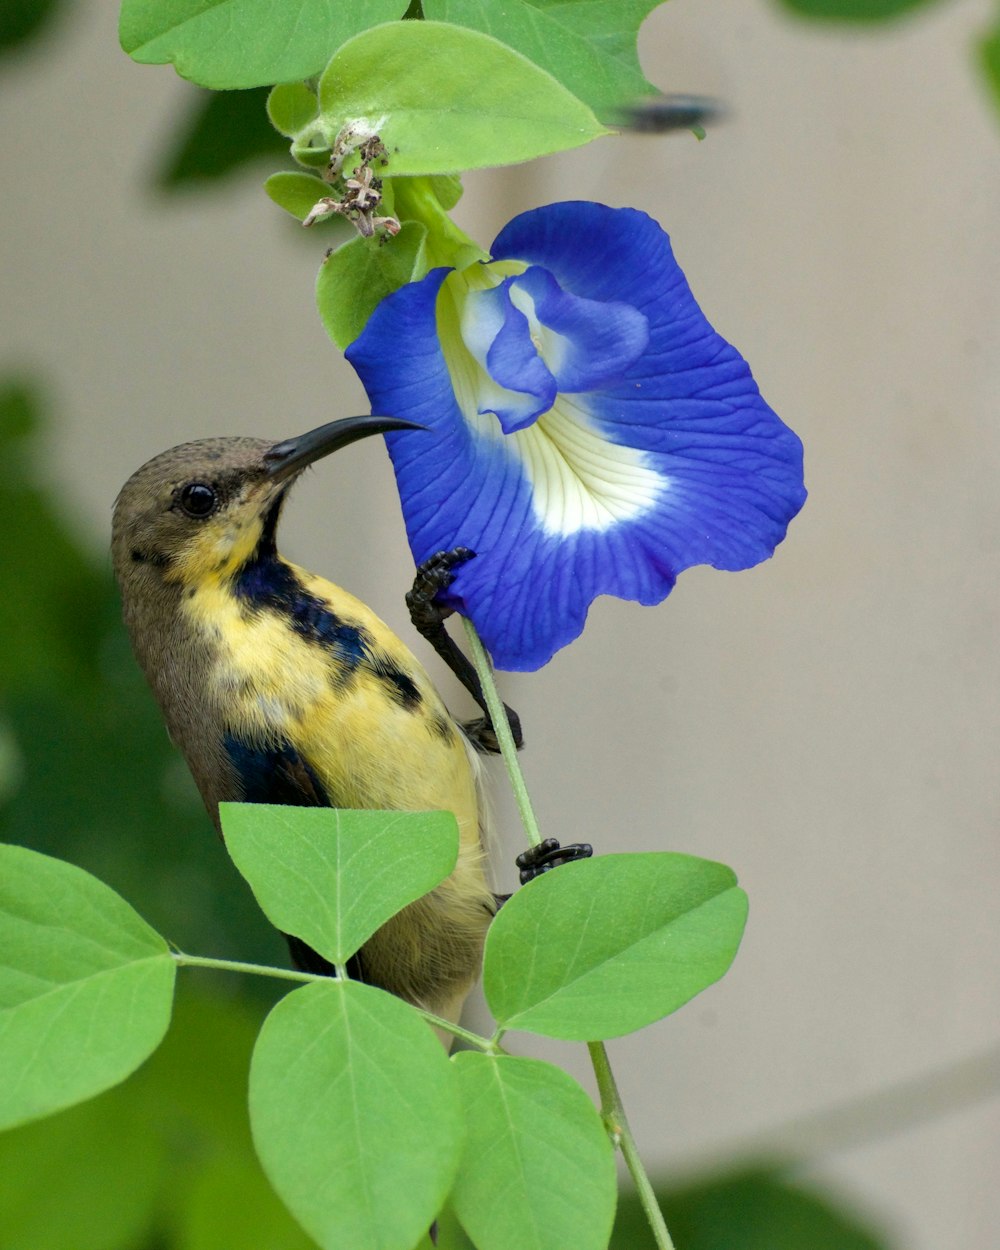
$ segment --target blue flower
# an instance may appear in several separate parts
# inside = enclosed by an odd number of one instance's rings
[[[660,226],[640,211],[569,201],[524,213],[506,226],[493,244],[491,262],[459,271],[438,269],[384,299],[346,354],[364,382],[374,411],[412,420],[431,430],[387,434],[412,552],[418,564],[438,551],[466,545],[478,555],[459,570],[447,602],[472,619],[500,669],[535,670],[582,631],[590,602],[603,593],[654,605],[669,593],[680,570],[699,563],[735,571],[769,558],[804,501],[801,443],[762,399],[745,360],[710,325],[695,301]]]

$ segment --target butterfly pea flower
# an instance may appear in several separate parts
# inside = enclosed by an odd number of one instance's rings
[[[467,546],[477,557],[460,566],[444,601],[471,619],[500,669],[535,670],[581,633],[590,603],[602,593],[653,605],[668,595],[682,569],[699,564],[740,571],[770,557],[804,500],[801,444],[764,400],[743,357],[712,328],[693,297],[663,229],[644,212],[569,201],[522,213],[500,231],[489,260],[459,271],[438,268],[384,298],[346,354],[365,385],[373,410],[427,427],[387,434],[411,549],[418,564],[438,551]]]

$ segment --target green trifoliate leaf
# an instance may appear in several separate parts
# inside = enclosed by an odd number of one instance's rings
[[[453,814],[445,812],[364,811],[251,804],[220,803],[220,817],[227,848],[238,869],[246,877],[265,914],[278,929],[301,938],[332,963],[344,964],[387,919],[441,882],[456,866],[459,828]]]
[[[483,985],[488,1003],[499,1025],[572,1040],[600,1040],[635,1031],[677,1009],[726,973],[740,943],[747,912],[746,897],[729,867],[686,855],[666,852],[610,855],[561,866],[523,887],[506,903],[491,926],[485,948]]]
[[[457,1167],[462,1133],[462,1117],[454,1075],[440,1042],[412,1008],[382,991],[353,982],[329,981],[297,989],[280,1002],[266,1020],[255,1048],[250,1077],[250,1115],[255,1144],[268,1177],[295,1217],[324,1250],[412,1250],[429,1227],[449,1191]]]
[[[528,59],[487,35],[445,23],[409,21],[382,25],[352,39],[338,50],[320,79],[319,100],[326,141],[332,145],[346,126],[359,141],[378,134],[388,151],[388,174],[448,174],[468,169],[513,163],[580,145],[606,133],[588,106]]]
[[[541,1060],[463,1052],[455,1056],[466,1126],[466,1140],[451,1199],[454,1209],[478,1250],[547,1250],[564,1246],[579,1250],[603,1250],[607,1245],[615,1210],[616,1186],[613,1150],[599,1114],[583,1089],[565,1072]]]
[[[484,32],[517,50],[544,69],[587,104],[603,119],[615,123],[622,108],[655,90],[641,72],[636,46],[640,23],[662,0],[617,0],[613,3],[585,3],[562,0],[506,0],[501,6],[486,0],[424,0],[425,16]]]
[[[320,71],[339,44],[373,25],[403,17],[407,0],[237,0],[123,0],[119,26],[120,45],[133,59],[145,63],[173,63],[179,75],[212,89],[246,88],[307,78]]]
[[[17,846],[0,845],[0,1073],[0,1128],[8,1128],[82,1101],[125,1079],[160,1043],[170,1018],[175,967],[166,944],[121,897],[91,875],[67,863]]]
[[[344,244],[325,259],[317,275],[316,292],[317,307],[329,336],[338,347],[345,348],[360,334],[375,308],[384,297],[408,282],[422,276],[427,271],[423,260],[427,230],[420,222],[405,222],[398,235],[384,240],[358,237]]]

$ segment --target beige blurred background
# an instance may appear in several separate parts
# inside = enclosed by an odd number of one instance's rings
[[[766,397],[805,441],[810,502],[771,563],[739,575],[694,569],[658,609],[599,601],[583,637],[542,672],[505,681],[529,737],[524,762],[546,832],[610,849],[680,849],[732,863],[752,898],[747,940],[729,977],[676,1016],[611,1048],[636,1132],[650,1163],[684,1170],[809,1113],[868,1096],[996,1047],[999,1026],[1000,509],[996,484],[1000,446],[1000,125],[972,68],[970,39],[990,18],[986,3],[948,4],[890,30],[841,34],[796,23],[760,0],[675,0],[646,23],[641,46],[647,75],[663,88],[721,95],[733,116],[699,145],[691,138],[610,140],[530,168],[470,177],[460,219],[484,243],[518,209],[564,197],[642,206],[664,224],[704,310],[749,359]],[[324,237],[299,233],[246,176],[217,193],[158,199],[147,187],[186,90],[169,69],[133,66],[117,49],[114,4],[107,0],[71,13],[39,54],[9,68],[1,82],[3,369],[35,365],[50,379],[59,432],[49,439],[52,473],[79,524],[104,543],[114,493],[137,464],[172,443],[209,434],[285,436],[364,407],[362,389],[323,334],[311,298]],[[987,1098],[851,1145],[841,1128],[805,1175],[834,1183],[908,1250],[990,1250],[1000,1244],[1000,1101]],[[300,490],[285,525],[284,550],[358,592],[409,637],[402,599],[411,571],[390,473],[381,448],[367,443],[319,469]],[[505,836],[501,883],[520,844],[509,805],[497,799]],[[535,1049],[587,1074],[578,1048]]]

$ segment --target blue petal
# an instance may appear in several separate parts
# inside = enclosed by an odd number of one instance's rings
[[[556,381],[532,342],[527,316],[509,301],[509,279],[492,290],[474,293],[468,297],[462,324],[466,343],[497,386],[484,393],[477,411],[495,413],[506,435],[525,427],[550,408],[558,392]],[[491,338],[483,353],[483,341],[488,334]]]
[[[669,593],[680,570],[701,562],[728,569],[746,568],[770,556],[804,499],[800,443],[762,399],[743,358],[712,329],[692,297],[663,231],[643,213],[572,202],[539,209],[516,218],[499,236],[492,254],[544,268],[561,285],[565,300],[549,289],[545,279],[531,278],[535,312],[549,317],[551,332],[584,338],[595,321],[574,316],[572,300],[595,300],[611,307],[611,320],[625,301],[646,319],[648,342],[623,370],[616,365],[571,398],[563,394],[533,425],[505,437],[496,418],[461,412],[439,339],[434,306],[445,272],[440,270],[384,299],[347,354],[367,388],[374,410],[418,421],[433,432],[404,431],[388,435],[413,555],[419,563],[438,550],[466,545],[479,554],[459,571],[449,601],[473,619],[499,668],[537,669],[582,630],[589,605],[598,594],[611,594],[652,605]],[[598,519],[567,503],[562,474],[590,500],[588,475],[605,478]],[[565,390],[587,367],[566,352],[554,369]],[[620,321],[621,354],[628,351],[628,315]]]
[[[646,317],[628,303],[582,298],[563,290],[550,272],[538,266],[531,266],[521,275],[510,280],[516,291],[529,295],[538,321],[558,337],[558,361],[543,349],[546,362],[553,372],[560,392],[581,392],[622,379],[631,365],[641,356],[648,344],[649,330]]]
[[[742,356],[713,329],[696,303],[661,227],[643,212],[573,201],[522,214],[503,229],[492,250],[497,260],[512,256],[547,268],[564,287],[589,299],[612,300],[626,290],[630,302],[648,317],[650,344],[624,381],[589,393],[587,409],[610,440],[639,449],[671,482],[660,509],[642,527],[650,554],[660,550],[676,572],[700,562],[731,570],[746,568],[770,556],[804,501],[801,442],[764,401]],[[585,250],[574,242],[582,237],[591,242]]]

